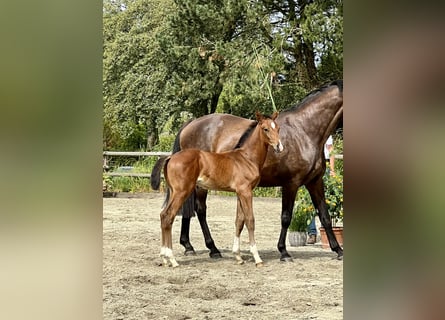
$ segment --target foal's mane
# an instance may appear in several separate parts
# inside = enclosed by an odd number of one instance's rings
[[[246,131],[243,133],[238,142],[234,148],[235,149],[241,148],[246,141],[250,136],[259,122],[255,121],[254,122],[250,124]],[[264,119],[265,118],[271,119],[271,116],[267,115],[263,115]]]
[[[335,80],[330,83],[312,91],[303,98],[301,102],[287,109],[282,111],[283,112],[288,112],[297,110],[301,108],[305,105],[313,101],[317,96],[333,86],[337,86],[342,94],[343,92],[343,80]]]

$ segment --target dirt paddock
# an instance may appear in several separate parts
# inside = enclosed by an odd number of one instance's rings
[[[176,218],[173,228],[174,245],[173,251],[180,266],[175,268],[160,266],[160,226],[159,215],[164,198],[163,194],[151,193],[139,197],[125,198],[103,198],[103,303],[104,319],[287,319],[343,319],[343,262],[337,260],[334,252],[321,248],[320,244],[301,247],[292,247],[287,243],[289,253],[295,258],[293,263],[279,262],[279,253],[276,248],[280,229],[281,199],[254,198],[254,210],[256,222],[255,234],[260,255],[264,262],[263,268],[256,268],[249,250],[247,229],[244,228],[241,239],[241,251],[246,263],[242,265],[237,264],[231,252],[233,241],[236,198],[208,195],[208,221],[215,243],[222,253],[223,259],[211,259],[205,246],[197,218],[192,219],[190,238],[197,256],[183,256],[183,248],[179,243],[180,217]]]

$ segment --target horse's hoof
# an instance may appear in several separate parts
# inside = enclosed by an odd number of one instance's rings
[[[222,256],[220,252],[219,251],[217,252],[210,252],[209,254],[210,258],[217,259],[222,258]]]
[[[257,264],[256,262],[256,267],[263,267],[264,265],[264,263],[262,262],[258,262]]]
[[[337,256],[337,260],[343,260],[343,254]]]
[[[280,261],[285,262],[293,262],[293,258],[289,256],[290,257],[282,257],[281,256]]]
[[[195,256],[196,254],[196,253],[193,249],[191,250],[185,250],[184,255],[187,256]]]

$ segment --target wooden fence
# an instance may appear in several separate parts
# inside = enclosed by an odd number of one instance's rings
[[[145,157],[150,156],[154,156],[158,157],[171,155],[171,152],[132,152],[112,151],[103,151],[103,163],[104,175],[111,176],[133,177],[137,177],[150,178],[151,173],[147,173],[125,172],[107,172],[107,169],[109,169],[108,162],[110,156],[141,156]]]

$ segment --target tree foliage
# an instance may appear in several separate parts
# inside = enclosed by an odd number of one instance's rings
[[[184,117],[188,115],[196,117],[215,112],[225,112],[251,118],[255,110],[271,113],[275,107],[280,110],[298,101],[311,90],[329,81],[342,77],[342,35],[342,1],[313,1],[235,0],[104,0],[104,148],[125,149],[152,149],[167,122],[171,131],[176,132]]]

